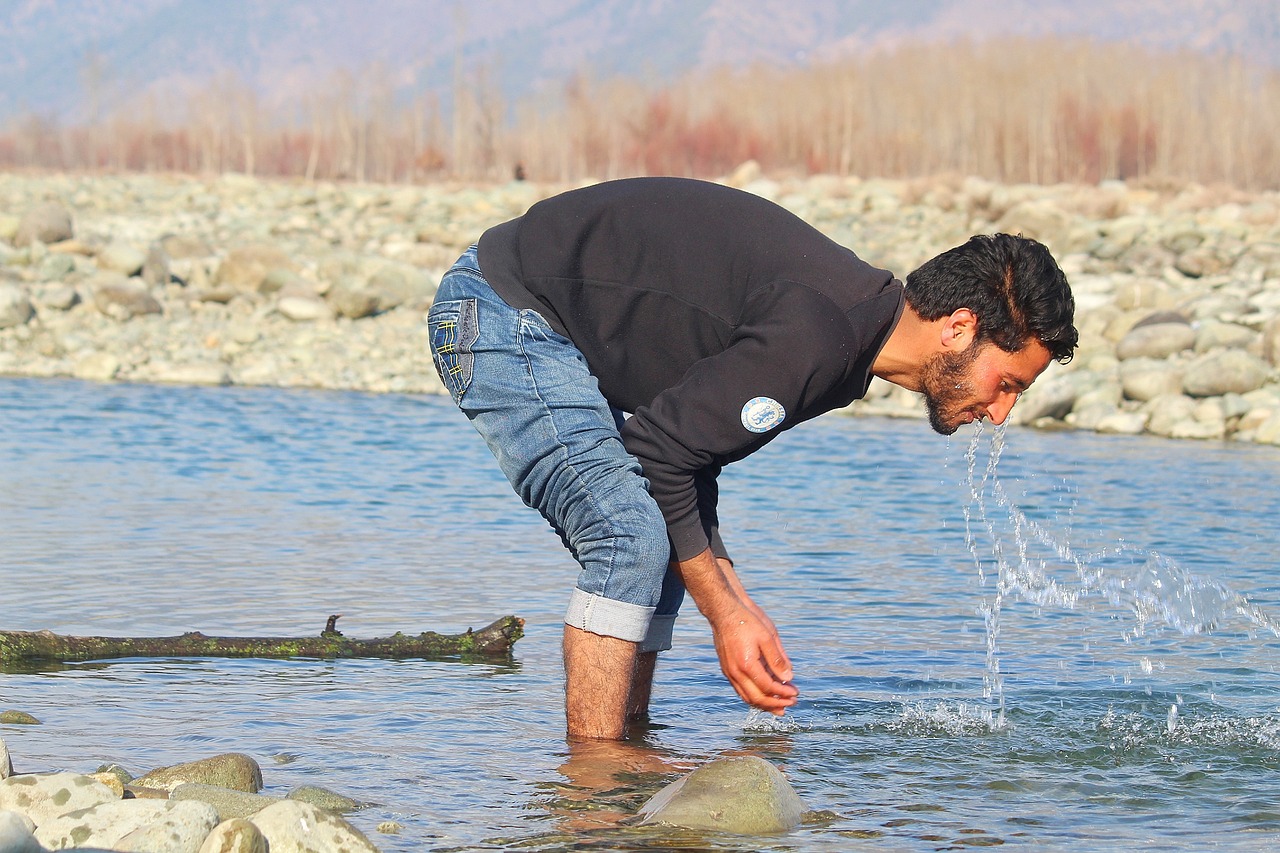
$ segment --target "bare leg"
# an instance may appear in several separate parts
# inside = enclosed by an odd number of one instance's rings
[[[625,736],[629,696],[636,664],[636,643],[596,634],[565,625],[563,646],[566,681],[566,719],[568,736],[572,739],[621,739]]]
[[[636,657],[635,669],[628,706],[627,715],[627,723],[635,723],[646,722],[649,718],[648,712],[658,652],[639,652]]]

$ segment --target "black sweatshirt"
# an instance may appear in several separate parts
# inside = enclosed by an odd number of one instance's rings
[[[582,351],[609,404],[633,414],[621,429],[626,449],[637,457],[666,521],[677,559],[689,559],[709,547],[724,556],[717,530],[715,478],[722,466],[751,454],[784,430],[865,395],[873,361],[898,320],[904,304],[902,285],[889,272],[874,268],[781,207],[752,194],[711,183],[677,178],[638,178],[599,184],[538,202],[520,217],[487,230],[479,242],[480,267],[491,287],[514,308],[533,308]]]

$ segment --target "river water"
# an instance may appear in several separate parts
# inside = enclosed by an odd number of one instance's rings
[[[922,423],[828,416],[792,431],[722,476],[722,523],[746,585],[779,625],[803,690],[800,705],[780,721],[747,713],[720,676],[706,626],[688,604],[656,682],[653,726],[626,749],[568,749],[563,738],[559,666],[560,614],[575,571],[552,532],[511,493],[479,439],[446,399],[264,389],[179,388],[0,379],[0,628],[80,634],[289,636],[317,633],[332,612],[350,636],[463,630],[514,612],[528,623],[510,661],[129,660],[0,673],[0,706],[33,713],[40,726],[0,726],[18,770],[91,770],[113,761],[134,771],[238,750],[262,763],[268,795],[318,783],[370,804],[348,818],[386,851],[688,849],[817,851],[862,849],[937,850],[999,845],[1040,850],[1255,850],[1280,847],[1280,645],[1270,623],[1280,612],[1280,453],[1270,448],[1011,429],[937,437]],[[745,751],[782,767],[813,813],[802,828],[778,838],[699,837],[625,822],[661,785],[700,762]]]

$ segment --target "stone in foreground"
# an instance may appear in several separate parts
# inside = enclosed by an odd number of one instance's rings
[[[314,853],[318,851],[330,851],[346,853],[378,853],[377,848],[357,829],[336,814],[299,801],[283,800],[267,807],[251,817],[251,822],[256,825],[266,839],[269,853]]]
[[[744,835],[762,835],[786,832],[799,826],[805,809],[803,803],[780,771],[768,761],[755,756],[717,759],[676,780],[661,790],[640,809],[643,824],[661,824],[697,830],[708,830]]]

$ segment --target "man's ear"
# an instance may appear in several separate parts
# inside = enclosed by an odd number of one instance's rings
[[[972,344],[976,338],[978,329],[978,318],[969,308],[959,308],[946,318],[942,327],[941,343],[946,350],[957,352],[962,351]]]

